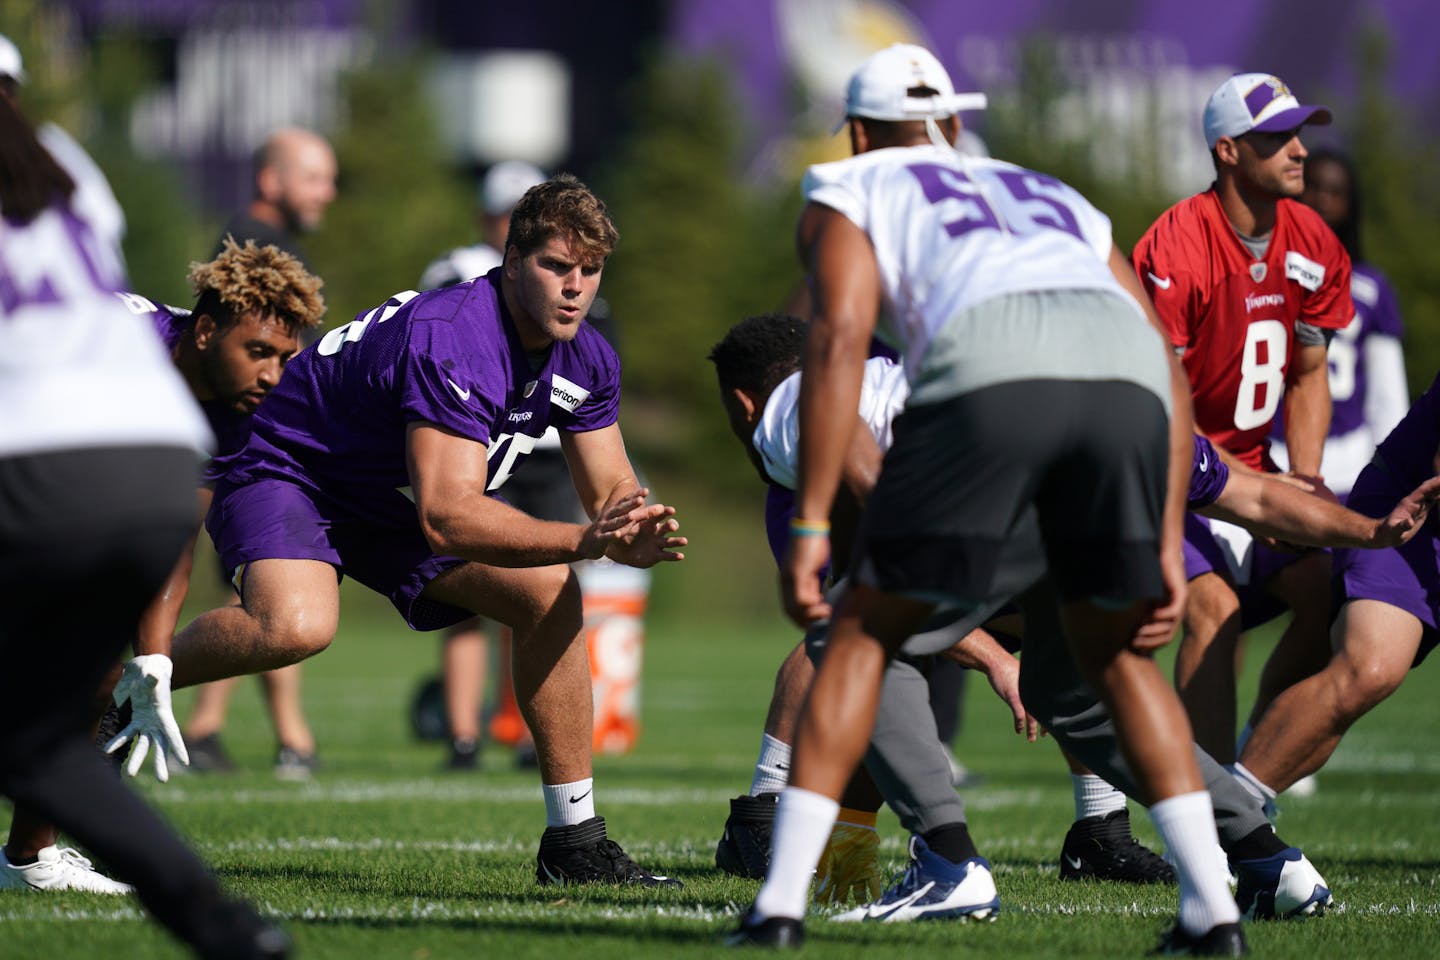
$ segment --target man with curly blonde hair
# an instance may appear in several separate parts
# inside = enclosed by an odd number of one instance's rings
[[[149,318],[186,384],[198,402],[217,440],[216,455],[204,469],[197,518],[208,509],[214,481],[249,438],[251,414],[277,383],[285,363],[298,351],[300,330],[318,325],[325,310],[320,280],[307,272],[299,260],[273,246],[240,245],[230,239],[212,262],[192,264],[189,278],[197,300],[193,311],[165,306],[133,293],[116,294],[133,313]],[[77,889],[102,893],[127,893],[129,887],[98,874],[87,860],[57,848],[55,827],[17,804],[8,841],[0,855],[0,885],[51,890]],[[136,658],[126,666],[121,682],[121,692],[163,675],[168,689],[170,639],[188,588],[198,524],[167,582],[141,618]],[[133,751],[129,772],[136,773],[153,741],[157,776],[167,780],[166,749],[185,763],[188,757],[168,706],[168,694],[146,698],[153,710],[136,705],[132,732],[143,746]]]
[[[298,350],[303,331],[318,326],[325,307],[318,292],[321,281],[308,273],[298,256],[277,247],[226,237],[215,260],[193,265],[189,278],[197,299],[195,310],[164,322],[161,332],[179,369],[202,404],[222,412],[212,419],[223,453],[239,451],[249,435],[249,415],[279,379],[280,365]],[[315,740],[302,710],[300,667],[292,666],[259,675],[277,739],[275,773],[284,780],[308,779],[315,764]],[[202,771],[234,769],[220,742],[230,697],[239,679],[235,678],[201,686],[184,733],[194,769]],[[211,465],[211,479],[223,473],[225,455]],[[172,617],[161,618],[165,631],[174,628]]]

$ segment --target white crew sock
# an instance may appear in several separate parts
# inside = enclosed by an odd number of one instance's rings
[[[572,783],[556,784],[542,784],[546,813],[547,827],[575,825],[595,817],[593,778],[586,778]]]
[[[792,786],[785,789],[778,802],[772,837],[772,851],[766,879],[757,895],[754,906],[755,913],[762,919],[776,916],[803,919],[806,909],[810,883],[839,811],[838,802],[820,794]]]
[[[785,789],[788,784],[788,778],[791,762],[791,745],[768,734],[763,734],[761,747],[749,793],[753,797],[765,793],[777,793]]]
[[[1103,817],[1126,807],[1126,798],[1123,793],[1095,774],[1072,775],[1071,776],[1074,799],[1075,818],[1077,821],[1092,817]]]
[[[1247,768],[1243,764],[1236,762],[1230,771],[1237,781],[1268,808],[1272,806],[1277,796],[1277,792],[1262,782]]]
[[[1149,810],[1151,818],[1175,865],[1180,887],[1179,920],[1184,929],[1194,935],[1201,935],[1219,924],[1239,921],[1239,912],[1231,893],[1221,859],[1216,856],[1219,845],[1210,796],[1205,790],[1171,797],[1156,803]]]

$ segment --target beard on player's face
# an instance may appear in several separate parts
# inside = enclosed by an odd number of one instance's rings
[[[201,374],[206,386],[213,397],[227,408],[237,409],[244,405],[243,400],[249,388],[244,382],[245,378],[243,373],[233,370],[226,361],[222,347],[223,335],[212,340],[208,349],[199,352]]]

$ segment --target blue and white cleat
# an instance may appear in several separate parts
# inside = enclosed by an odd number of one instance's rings
[[[1303,918],[1323,915],[1334,902],[1331,892],[1323,878],[1299,848],[1290,847],[1268,858],[1236,861],[1233,865],[1238,879],[1236,902],[1245,920]]]
[[[898,923],[922,920],[955,919],[993,920],[1000,909],[1000,903],[988,861],[981,857],[973,857],[957,865],[930,850],[920,837],[912,837],[910,843],[911,862],[899,880],[876,901],[833,917],[835,922],[867,922]]]

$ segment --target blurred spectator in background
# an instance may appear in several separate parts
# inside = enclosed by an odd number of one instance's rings
[[[233,235],[237,241],[254,240],[260,245],[273,244],[310,267],[297,239],[300,234],[314,231],[322,224],[326,210],[336,197],[337,162],[332,147],[322,136],[300,128],[283,128],[271,134],[257,151],[254,158],[254,197],[248,207],[231,218],[222,230],[212,256],[220,254],[226,235]]]
[[[0,793],[52,819],[110,865],[162,924],[206,958],[276,958],[289,955],[286,936],[247,905],[227,899],[206,867],[151,809],[119,781],[90,741],[95,692],[135,635],[141,612],[163,582],[195,521],[196,453],[214,439],[149,326],[113,295],[126,289],[124,267],[71,200],[78,188],[66,170],[49,154],[7,90],[0,93],[0,316],[0,531],[0,590],[7,599],[0,654],[9,681],[0,702]],[[48,846],[26,863],[3,859],[5,885],[28,887],[27,876],[83,871],[90,863],[74,851]],[[161,653],[132,660],[150,680],[170,676],[170,658]],[[137,721],[162,706],[143,683],[131,697]]]
[[[1305,163],[1303,202],[1318,212],[1335,232],[1353,261],[1350,290],[1355,309],[1354,319],[1330,342],[1328,356],[1332,414],[1321,466],[1326,485],[1343,498],[1348,495],[1360,471],[1369,462],[1378,443],[1386,437],[1408,410],[1409,399],[1402,347],[1403,325],[1395,294],[1384,274],[1363,259],[1360,234],[1362,201],[1354,164],[1347,156],[1333,149],[1312,150]],[[1271,439],[1271,456],[1283,470],[1288,464],[1282,416],[1277,416]]]
[[[310,267],[296,236],[317,229],[336,194],[337,162],[331,145],[320,135],[300,128],[284,128],[273,132],[256,152],[254,160],[254,198],[246,209],[233,216],[223,228],[212,257],[223,252],[227,236],[240,243],[253,239],[258,246],[273,245]],[[307,780],[317,766],[315,738],[304,715],[301,699],[301,666],[295,665],[259,674],[277,740],[275,775],[286,780]],[[185,733],[190,750],[192,770],[200,771],[228,771],[235,767],[221,741],[231,695],[240,678],[231,678],[199,687]]]
[[[512,211],[527,190],[546,179],[545,174],[532,164],[517,159],[499,162],[491,167],[482,180],[478,194],[477,221],[482,242],[471,246],[456,248],[430,263],[425,269],[420,280],[421,290],[429,290],[482,276],[501,263]]]

